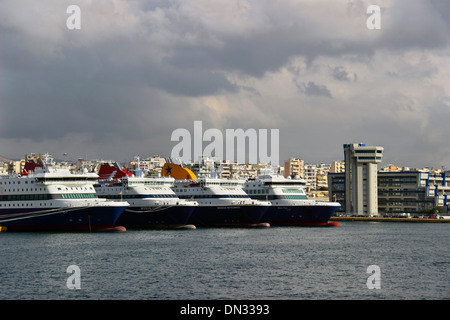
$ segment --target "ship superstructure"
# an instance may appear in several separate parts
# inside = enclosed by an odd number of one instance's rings
[[[243,187],[246,180],[240,180],[213,178],[202,177],[198,178],[189,170],[175,164],[166,163],[163,169],[163,173],[176,178],[173,189],[179,198],[198,202],[198,206],[191,215],[190,222],[198,226],[225,227],[234,227],[238,226],[245,227],[265,227],[269,226],[264,219],[264,215],[270,205],[270,201],[264,201],[252,199],[244,192]]]
[[[174,178],[162,177],[144,177],[143,172],[137,167],[135,175],[129,175],[124,172],[119,172],[118,166],[107,164],[100,165],[99,177],[105,177],[112,176],[116,179],[99,179],[95,185],[95,189],[99,197],[117,201],[127,201],[130,205],[120,217],[117,223],[128,228],[196,228],[191,224],[187,224],[192,213],[197,206],[196,201],[187,201],[179,198],[172,189],[174,182]]]
[[[272,225],[299,226],[335,226],[339,224],[328,221],[331,217],[341,205],[336,202],[330,202],[311,200],[308,199],[304,190],[306,185],[306,181],[302,179],[289,179],[277,174],[267,174],[256,177],[256,179],[247,181],[244,188],[245,192],[253,199],[262,199],[270,201],[272,205],[266,213],[265,220]]]
[[[84,172],[80,173],[72,173],[66,168],[56,168],[50,155],[46,154],[42,158],[40,163],[32,165],[21,175],[11,175],[0,179],[0,226],[6,227],[8,231],[79,230],[114,230],[117,219],[128,205],[125,201],[115,202],[97,198],[94,186],[98,176],[93,173]]]

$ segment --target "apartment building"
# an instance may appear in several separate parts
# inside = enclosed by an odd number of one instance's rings
[[[330,168],[329,172],[332,173],[344,173],[345,171],[345,161],[333,161],[330,166]]]
[[[304,161],[298,158],[291,157],[290,159],[284,162],[284,177],[292,177],[304,178],[305,168],[305,166]]]

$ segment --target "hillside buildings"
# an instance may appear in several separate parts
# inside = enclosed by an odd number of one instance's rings
[[[328,201],[328,172],[330,172],[331,165],[322,163],[316,164],[309,164],[305,162],[299,158],[291,157],[290,159],[284,162],[284,177],[294,179],[302,179],[306,180],[306,192],[308,196],[314,198],[319,197],[325,197]],[[319,199],[323,201],[323,199]]]

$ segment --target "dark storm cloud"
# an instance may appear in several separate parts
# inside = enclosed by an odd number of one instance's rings
[[[347,25],[343,19],[350,19],[355,17],[333,16],[333,12],[322,10],[320,15],[309,16],[302,11],[301,5],[294,10],[289,5],[279,6],[275,11],[271,5],[265,6],[253,1],[252,6],[260,8],[267,24],[261,24],[260,28],[249,33],[225,33],[217,32],[213,37],[221,44],[217,45],[204,45],[180,43],[176,44],[172,53],[165,61],[168,65],[182,69],[188,66],[199,69],[235,71],[255,77],[263,77],[266,72],[273,72],[286,65],[292,57],[303,56],[310,62],[321,56],[339,57],[347,55],[372,56],[376,50],[404,50],[410,48],[437,48],[447,46],[450,39],[447,25],[449,16],[445,13],[449,6],[435,2],[432,6],[426,0],[413,0],[406,4],[400,1],[394,1],[389,9],[385,9],[382,31],[374,38],[365,27],[366,11],[358,11],[361,24],[359,31],[355,33],[351,25]],[[200,37],[212,38],[211,32],[207,32],[208,27],[197,21],[190,31]],[[342,70],[336,70],[334,76],[344,80]],[[231,89],[224,80],[224,90]],[[350,78],[355,75],[346,75]],[[437,9],[441,10],[438,14]]]
[[[227,80],[227,79],[223,74],[214,72],[205,68],[197,68],[188,66],[176,68],[169,64],[161,67],[155,66],[148,68],[146,75],[142,75],[143,80],[147,82],[148,85],[165,91],[171,94],[184,96],[195,97],[222,93],[223,92],[235,92],[238,88]]]
[[[330,92],[326,86],[324,85],[318,85],[311,81],[306,84],[304,84],[304,91],[307,95],[318,96],[323,96],[327,97],[332,98],[332,96]]]
[[[388,49],[397,50],[403,50],[406,48],[423,48],[427,49],[438,48],[448,45],[450,41],[449,26],[449,21],[450,17],[449,12],[450,3],[447,1],[434,0],[436,1],[412,0],[406,3],[402,1],[395,1],[386,13],[389,19],[383,26],[385,31],[379,41],[379,45]]]
[[[347,72],[344,67],[340,66],[336,66],[338,67],[330,68],[331,75],[334,77],[332,78],[334,78],[341,81],[355,81],[357,80],[357,76],[355,73],[352,75]]]
[[[377,90],[383,94],[390,90],[405,91],[405,96],[418,93],[412,82],[425,79],[443,83],[439,56],[444,56],[449,44],[450,2],[437,0],[377,1],[382,9],[381,31],[366,29],[367,7],[372,1],[360,0],[338,1],[278,1],[266,0],[244,1],[221,0],[207,1],[59,1],[4,1],[0,13],[0,139],[25,139],[44,144],[48,139],[88,134],[87,140],[103,145],[113,137],[132,143],[153,140],[154,145],[161,145],[162,132],[170,138],[170,131],[180,126],[190,128],[194,120],[221,121],[237,128],[249,122],[241,113],[256,114],[263,113],[262,119],[280,119],[279,127],[296,128],[301,117],[283,117],[294,105],[316,100],[329,101],[348,112],[354,106],[370,105],[375,110],[383,110],[389,101],[377,102]],[[82,12],[82,30],[69,31],[64,24],[68,16],[65,10],[69,4],[79,4]],[[445,115],[447,91],[434,85],[419,101],[444,101],[436,111]],[[323,117],[318,108],[301,105],[308,110],[308,122],[303,125],[310,128]],[[410,51],[431,52],[413,63],[410,57],[401,56]],[[340,119],[350,124],[361,114],[347,112],[348,118]],[[287,97],[290,84],[297,95]],[[382,123],[383,118],[376,118],[375,128]],[[321,69],[321,59],[329,59]],[[367,91],[374,94],[370,100],[366,96]],[[443,50],[435,56],[434,49]]]
[[[445,23],[450,27],[450,2],[441,0],[430,0],[430,5],[434,8],[435,12],[437,12]]]

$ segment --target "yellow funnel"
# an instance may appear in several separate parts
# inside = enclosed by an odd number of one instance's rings
[[[162,171],[162,176],[168,177],[172,177],[177,180],[190,179],[197,179],[196,175],[189,169],[181,167],[181,166],[169,163],[165,163],[163,168]]]

